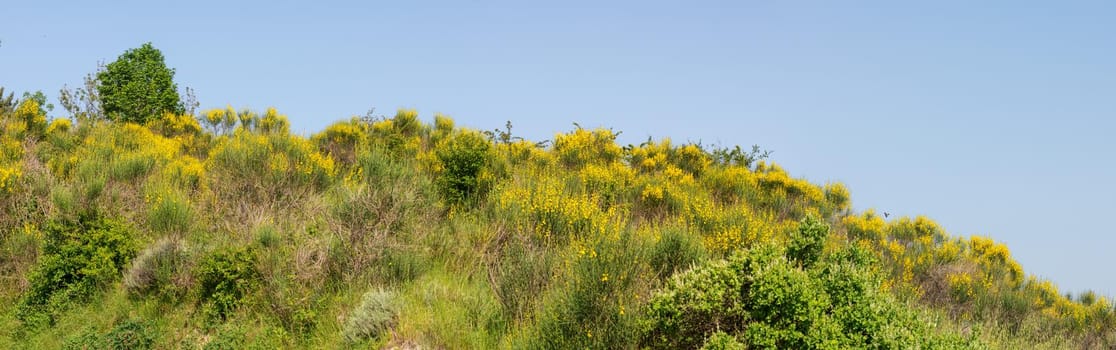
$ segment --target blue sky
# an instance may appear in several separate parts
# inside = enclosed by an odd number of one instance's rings
[[[295,130],[308,133],[373,107],[389,116],[397,107],[416,108],[428,121],[436,111],[450,115],[463,125],[490,130],[512,120],[515,133],[540,141],[577,123],[623,130],[622,142],[637,143],[650,136],[724,144],[761,145],[792,173],[820,183],[839,180],[850,186],[857,209],[873,208],[901,215],[927,214],[955,235],[985,234],[1006,243],[1028,272],[1056,281],[1066,291],[1092,290],[1115,296],[1116,226],[1108,223],[1116,211],[1116,136],[1116,40],[1115,7],[1107,2],[936,1],[921,3],[891,1],[580,2],[538,5],[521,2],[460,1],[368,2],[141,1],[84,3],[23,1],[4,5],[0,20],[0,85],[15,91],[42,90],[53,99],[64,84],[74,86],[101,61],[110,62],[125,50],[149,41],[163,51],[180,87],[194,88],[203,108],[231,106],[263,109],[271,105],[290,116]]]

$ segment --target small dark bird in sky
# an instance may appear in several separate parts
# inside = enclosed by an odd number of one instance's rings
[[[890,213],[888,212],[884,212],[885,219],[886,217],[887,219],[890,215]]]

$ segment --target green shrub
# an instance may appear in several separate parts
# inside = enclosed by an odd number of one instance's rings
[[[489,163],[491,156],[490,151],[491,145],[485,137],[475,132],[463,132],[454,135],[447,143],[436,149],[435,154],[441,165],[442,169],[438,177],[437,186],[442,197],[447,203],[455,205],[463,205],[476,202],[478,198],[484,195],[492,184],[490,180],[483,178],[482,173]]]
[[[668,281],[665,287],[654,295],[648,303],[645,325],[644,345],[659,348],[696,348],[702,345],[707,337],[717,330],[736,332],[741,330],[750,317],[746,308],[746,301],[741,297],[741,293],[746,286],[746,277],[742,270],[751,270],[751,256],[760,257],[774,254],[771,249],[752,249],[748,255],[739,250],[730,260],[715,260],[693,269],[676,275]]]
[[[247,345],[246,332],[240,325],[228,324],[220,328],[218,332],[201,348],[205,350],[233,350],[244,349]]]
[[[829,226],[819,221],[811,215],[802,220],[796,233],[792,236],[787,248],[787,256],[792,260],[804,267],[808,267],[814,264],[821,256],[829,231]]]
[[[625,231],[592,238],[577,249],[576,256],[571,258],[568,275],[555,282],[542,299],[542,307],[534,333],[533,346],[549,349],[594,348],[611,349],[628,347],[638,341],[638,305],[633,296],[646,287],[642,284],[652,279],[651,272],[646,263],[647,249],[644,243],[634,239],[631,232]]]
[[[381,248],[379,257],[376,262],[378,275],[386,281],[397,282],[407,282],[413,280],[429,270],[431,266],[430,258],[427,253],[414,247],[400,246],[391,246]]]
[[[181,240],[170,238],[164,238],[144,249],[133,261],[124,275],[123,286],[128,293],[135,296],[142,296],[155,295],[174,302],[183,295],[187,286],[183,285],[186,279],[188,256],[185,245]]]
[[[328,188],[333,182],[337,171],[333,158],[321,154],[311,142],[303,138],[282,133],[255,133],[239,128],[233,136],[221,139],[210,152],[205,164],[207,186],[213,190],[217,204],[238,215],[246,215],[244,208],[260,208],[278,211],[295,210],[302,205],[307,195]]]
[[[398,317],[400,303],[394,291],[375,289],[364,294],[359,305],[351,311],[344,326],[343,335],[348,342],[357,342],[382,336],[395,325]]]
[[[703,261],[707,258],[707,254],[699,236],[675,227],[669,227],[662,230],[660,238],[652,248],[650,263],[660,278],[664,280],[678,271],[684,270],[697,263]]]
[[[79,333],[68,336],[63,342],[62,347],[63,350],[86,350],[103,349],[107,348],[104,341],[104,337],[93,328],[88,328]]]
[[[552,271],[556,266],[555,257],[542,248],[532,244],[530,239],[520,236],[513,236],[505,243],[501,253],[494,265],[492,274],[495,280],[494,288],[498,298],[503,306],[505,312],[512,320],[525,320],[532,312],[538,304],[538,297],[551,282]]]
[[[146,154],[133,153],[123,155],[118,158],[113,160],[109,166],[109,178],[113,180],[124,181],[129,181],[149,173],[154,167],[156,163],[156,159],[150,157]],[[104,166],[102,163],[97,166]]]
[[[358,118],[354,116],[352,119],[335,123],[328,126],[321,132],[312,136],[311,140],[315,143],[322,152],[330,155],[341,164],[350,165],[354,163],[359,145],[364,144],[367,138],[367,124]]]
[[[146,189],[145,201],[148,205],[148,223],[153,230],[164,233],[187,233],[193,222],[193,210],[186,195],[173,187],[158,185],[149,185]]]
[[[71,302],[84,302],[98,291],[117,279],[121,271],[136,253],[137,248],[130,227],[113,220],[85,216],[76,221],[51,222],[45,229],[45,239],[41,258],[30,275],[30,288],[22,297],[17,308],[17,317],[26,325],[53,324],[58,314],[66,309]]]
[[[199,290],[199,302],[205,307],[207,315],[211,320],[223,320],[237,308],[245,297],[256,287],[259,281],[259,273],[255,266],[256,255],[254,250],[242,248],[227,248],[214,252],[204,259],[197,267],[197,278]]]
[[[131,319],[123,322],[114,327],[109,333],[105,334],[103,343],[106,349],[119,350],[130,350],[149,349],[153,348],[157,335],[153,325],[144,321]]]
[[[701,347],[702,350],[744,350],[748,348],[735,337],[723,332],[717,331],[712,334]]]
[[[656,348],[693,348],[713,342],[715,332],[723,332],[742,341],[750,348],[780,349],[893,348],[972,348],[980,345],[929,327],[917,309],[913,309],[880,292],[881,278],[873,271],[871,254],[858,248],[846,248],[829,255],[822,255],[819,242],[825,237],[828,228],[809,217],[800,223],[799,231],[788,250],[769,244],[734,253],[728,260],[716,261],[679,275],[653,296],[648,306],[643,344]]]

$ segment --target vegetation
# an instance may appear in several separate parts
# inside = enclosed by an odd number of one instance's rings
[[[840,183],[817,184],[792,176],[760,149],[716,148],[653,139],[638,145],[617,145],[615,130],[576,128],[541,143],[515,137],[510,124],[488,133],[458,126],[446,115],[425,123],[414,110],[401,110],[392,117],[344,119],[311,136],[292,134],[287,117],[272,108],[259,112],[219,108],[192,115],[170,100],[107,100],[115,92],[83,89],[64,102],[68,115],[55,116],[35,94],[0,99],[0,268],[0,347],[5,348],[638,348],[936,348],[1111,348],[1116,346],[1116,312],[1110,299],[1091,293],[1065,295],[1050,282],[1026,274],[1004,245],[985,237],[953,237],[927,217],[888,218],[852,210],[850,192]],[[100,103],[110,118],[96,117]]]
[[[115,61],[107,65],[105,70],[97,73],[98,84],[97,89],[104,112],[110,119],[120,122],[146,123],[148,120],[161,117],[165,113],[183,113],[184,109],[176,85],[173,81],[174,71],[165,65],[163,54],[149,43],[145,43],[141,47],[127,50]]]

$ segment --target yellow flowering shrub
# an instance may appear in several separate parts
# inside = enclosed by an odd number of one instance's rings
[[[145,187],[144,201],[148,211],[148,225],[156,231],[168,233],[185,233],[193,223],[193,212],[187,195],[174,187],[156,183]]]
[[[290,128],[290,124],[286,115],[279,114],[277,110],[273,107],[269,107],[263,116],[258,120],[256,128],[259,132],[268,133],[289,134]]]
[[[699,145],[689,144],[677,147],[672,146],[670,138],[664,138],[658,142],[648,141],[636,147],[631,147],[626,154],[629,164],[644,173],[652,173],[666,170],[670,166],[694,176],[701,176],[713,163],[712,158]]]
[[[954,299],[963,302],[969,302],[973,299],[977,288],[975,284],[973,276],[967,272],[955,272],[947,275],[947,280],[953,294]]]
[[[757,166],[756,170],[753,174],[757,177],[756,181],[761,188],[765,190],[765,193],[772,193],[774,197],[785,196],[785,199],[811,206],[824,202],[825,198],[824,193],[820,187],[805,180],[791,178],[787,172],[779,165],[772,163],[768,163],[761,161]]]
[[[385,148],[393,154],[406,158],[418,158],[420,153],[424,151],[423,134],[426,128],[418,118],[417,111],[410,109],[399,109],[393,118],[373,121],[369,131],[370,139],[373,145]],[[441,136],[450,136],[446,134]]]
[[[562,241],[575,236],[601,234],[617,223],[613,219],[618,212],[615,207],[604,210],[598,205],[599,199],[597,194],[575,194],[568,191],[564,181],[551,177],[543,177],[535,183],[517,185],[509,183],[499,187],[497,197],[497,206],[511,217],[520,221],[516,224],[521,228],[533,231],[545,241],[556,239]]]
[[[601,205],[607,207],[619,203],[625,193],[634,181],[635,175],[630,168],[618,162],[614,162],[608,165],[589,164],[578,172],[579,179],[586,193],[598,196],[601,200]]]
[[[614,142],[617,136],[612,130],[601,128],[590,130],[579,127],[568,133],[560,133],[555,135],[553,149],[559,161],[566,167],[574,168],[592,164],[610,164],[620,159],[623,150]]]
[[[205,164],[207,171],[214,174],[214,187],[229,184],[240,184],[244,186],[254,187],[252,183],[261,183],[273,195],[287,187],[297,188],[309,186],[320,190],[330,184],[338,170],[332,158],[322,155],[307,139],[282,133],[274,134],[260,134],[241,131],[237,131],[232,138],[224,139],[213,148]],[[246,192],[252,190],[245,187]]]
[[[718,200],[725,203],[736,204],[741,201],[750,197],[754,197],[757,188],[756,177],[751,175],[751,170],[742,166],[722,166],[712,167],[702,175],[701,180],[702,185]]]
[[[864,211],[861,215],[855,216],[846,216],[841,219],[842,224],[845,226],[850,237],[862,239],[877,240],[884,237],[887,229],[887,223],[871,209]]]
[[[665,180],[659,177],[641,177],[641,182],[636,185],[639,194],[635,203],[640,212],[650,217],[659,217],[677,212],[687,206],[689,196],[685,189],[673,182]]]
[[[669,163],[668,158],[670,152],[672,148],[670,138],[665,138],[657,142],[650,140],[643,143],[637,147],[631,147],[627,153],[628,162],[631,166],[637,169],[642,173],[653,173],[661,170]]]
[[[52,120],[46,129],[46,134],[50,135],[57,134],[64,134],[69,132],[72,127],[72,123],[70,119],[64,118],[59,118]]]
[[[1006,245],[1002,243],[997,243],[988,238],[979,236],[971,236],[970,242],[972,257],[987,270],[988,279],[998,279],[1002,277],[1006,277],[1006,281],[1010,284],[1011,288],[1017,287],[1022,281],[1024,275],[1020,264],[1012,258]]]
[[[173,183],[183,186],[190,189],[198,189],[202,184],[202,180],[205,175],[205,168],[203,163],[196,158],[188,155],[182,155],[169,163],[164,170],[165,173]]]
[[[22,123],[22,130],[28,134],[20,134],[19,136],[23,136],[32,135],[36,137],[42,136],[45,132],[47,125],[46,117],[37,101],[29,98],[23,100],[15,109],[13,116],[19,123]]]
[[[23,148],[21,142],[17,139],[0,133],[0,162],[8,161],[11,162],[22,160]]]
[[[349,120],[335,123],[328,126],[321,132],[316,134],[311,137],[312,142],[316,144],[318,148],[335,159],[344,164],[352,164],[355,160],[358,145],[367,137],[365,123],[358,118],[354,117]]]
[[[157,131],[163,135],[169,137],[184,135],[198,135],[201,131],[201,127],[197,120],[194,116],[190,115],[167,112],[163,114],[163,118],[157,118],[151,119],[147,122],[147,126],[152,129]]]
[[[824,192],[827,203],[831,210],[838,213],[848,211],[852,205],[850,200],[851,196],[848,189],[844,184],[838,182],[836,183],[827,183],[824,187]]]
[[[22,170],[19,163],[8,165],[0,164],[0,195],[3,195],[11,193],[15,191],[18,181],[22,175]]]
[[[209,131],[213,133],[222,135],[227,134],[232,131],[236,124],[240,120],[238,114],[230,105],[223,109],[218,108],[214,109],[210,109],[202,112],[201,119]]]

